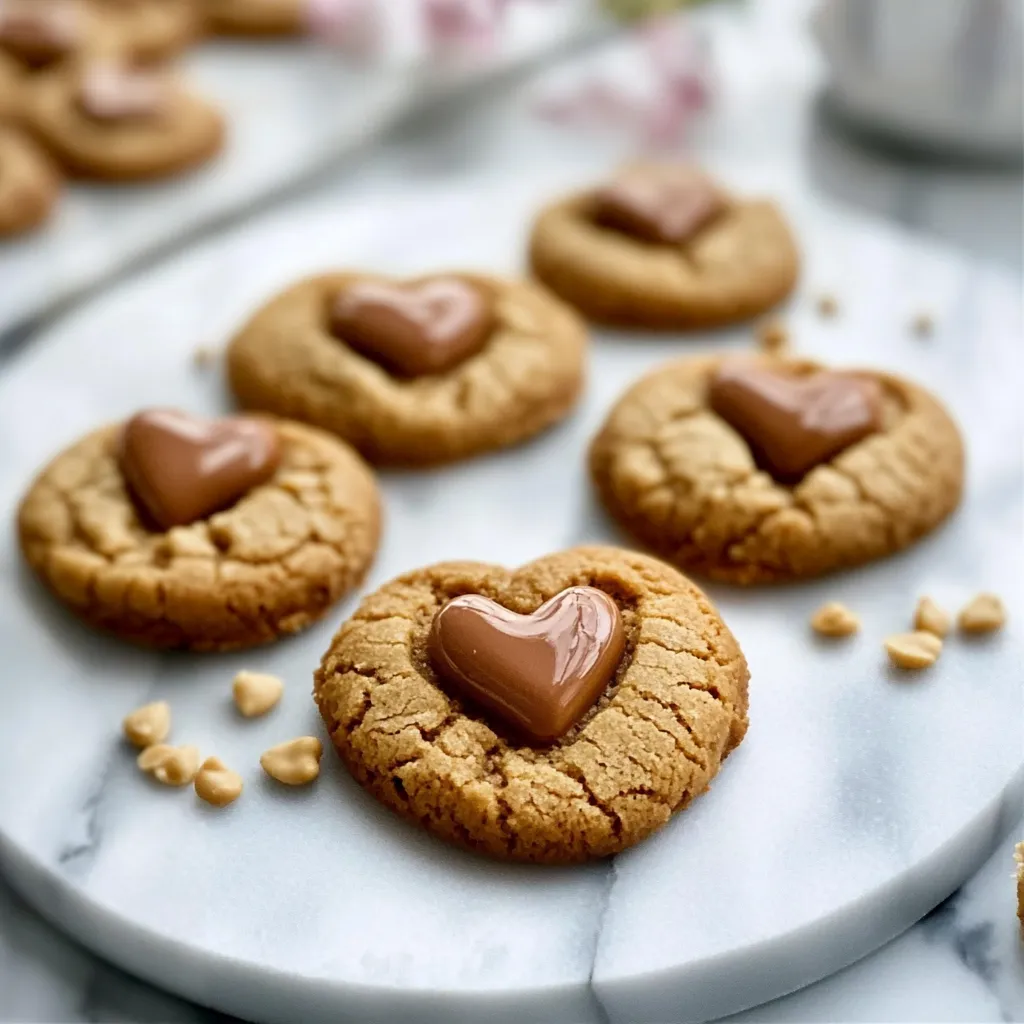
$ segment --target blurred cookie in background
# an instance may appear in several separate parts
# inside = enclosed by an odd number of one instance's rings
[[[0,240],[25,233],[39,226],[48,218],[58,199],[60,191],[60,176],[50,159],[31,139],[15,128],[0,124]]]
[[[49,71],[33,84],[25,118],[34,134],[72,176],[104,180],[121,181],[157,178],[178,173],[206,162],[220,150],[226,132],[222,116],[210,103],[187,88],[171,68],[134,65],[120,60],[103,58]]]

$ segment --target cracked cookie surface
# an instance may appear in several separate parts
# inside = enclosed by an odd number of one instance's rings
[[[959,430],[939,401],[918,385],[880,372],[849,371],[880,383],[883,395],[883,428],[809,471],[797,484],[785,486],[758,468],[749,444],[708,406],[707,386],[721,358],[684,359],[662,367],[636,384],[620,399],[590,447],[590,471],[603,503],[624,526],[668,561],[716,579],[742,584],[776,582],[809,577],[880,558],[904,548],[939,525],[958,505],[963,488],[964,456]],[[763,363],[805,373],[821,367],[807,361],[763,359]]]
[[[440,837],[475,851],[504,859],[550,863],[576,862],[613,854],[645,838],[707,788],[725,756],[741,742],[747,727],[747,666],[739,647],[708,598],[676,570],[648,556],[608,547],[581,547],[545,557],[516,570],[473,562],[442,563],[403,575],[369,596],[336,635],[315,676],[314,695],[334,745],[354,777],[388,807]],[[519,613],[530,613],[566,587],[596,586],[618,602],[626,634],[626,649],[612,681],[593,707],[565,736],[545,748],[520,745],[477,709],[455,699],[440,687],[426,650],[433,615],[446,601],[465,593],[480,593]]]
[[[276,423],[283,452],[276,474],[228,509],[188,525],[159,533],[143,524],[126,489],[117,458],[120,426],[105,427],[90,434],[56,457],[36,479],[20,506],[18,524],[21,546],[27,561],[53,593],[89,624],[147,646],[218,650],[253,646],[302,629],[319,619],[333,603],[362,578],[377,548],[380,520],[378,491],[371,472],[352,450],[332,437],[303,425]]]
[[[530,241],[530,261],[536,277],[593,321],[664,329],[706,327],[748,319],[774,306],[793,290],[799,271],[799,256],[793,237],[781,213],[772,202],[725,197],[725,211],[688,241],[677,245],[652,244],[595,223],[592,191],[567,197],[544,208],[535,220]]]
[[[562,418],[576,402],[583,382],[587,341],[585,329],[570,310],[544,292],[524,282],[465,274],[451,275],[493,294],[497,324],[481,351],[443,373],[401,379],[335,337],[327,324],[331,298],[351,283],[386,279],[367,274],[339,273],[302,281],[264,305],[231,342],[226,359],[231,387],[243,407],[264,410],[314,424],[342,436],[374,463],[417,465],[450,461],[523,441]]]

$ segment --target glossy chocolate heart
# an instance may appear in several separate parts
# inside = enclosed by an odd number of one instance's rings
[[[331,311],[331,328],[334,334],[357,351],[398,374],[411,377],[440,373],[460,363],[481,349],[494,329],[494,314],[491,300],[468,282],[452,277],[438,277],[416,283],[402,284],[372,281],[354,282],[339,294]]]
[[[613,675],[624,650],[625,636],[618,607],[608,595],[593,587],[573,587],[560,592],[529,615],[519,615],[480,595],[458,596],[440,609],[433,621],[429,642],[432,660],[441,677],[461,696],[471,698],[533,741],[546,744],[565,734],[598,698]]]
[[[121,434],[120,466],[130,491],[151,519],[162,529],[188,524],[223,509],[272,476],[281,457],[277,432],[269,423],[240,416],[208,421],[170,408],[141,411],[127,422]]]
[[[156,70],[109,62],[92,64],[83,71],[79,86],[78,103],[83,113],[96,121],[111,122],[157,118],[166,111],[171,97],[171,83],[166,74]]]
[[[789,481],[796,479],[881,427],[881,389],[875,381],[839,373],[820,371],[800,376],[743,360],[723,362],[709,384],[709,399],[712,409],[748,441],[762,465],[779,480]]]
[[[594,194],[594,216],[598,223],[644,240],[661,244],[679,244],[689,240],[724,208],[722,197],[704,174],[695,168],[682,165],[650,165],[626,169],[616,178]]]
[[[0,42],[29,63],[46,63],[66,55],[80,42],[83,35],[83,9],[73,0],[9,0],[0,4]]]

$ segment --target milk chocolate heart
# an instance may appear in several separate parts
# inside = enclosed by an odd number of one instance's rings
[[[721,196],[705,175],[695,168],[682,165],[653,165],[626,169],[612,182],[598,190],[594,196],[594,216],[599,223],[647,241],[663,244],[679,244],[689,240],[714,217],[722,211],[724,204]]]
[[[431,657],[440,675],[461,695],[473,699],[537,743],[548,743],[565,734],[598,698],[612,676],[625,648],[625,636],[618,607],[606,593],[592,587],[570,587],[550,599],[530,615],[519,615],[478,594],[454,598],[434,616],[429,642]]]
[[[126,423],[121,435],[120,466],[130,491],[156,524],[163,529],[196,521],[224,508],[272,476],[281,457],[277,431],[268,423],[240,416],[208,421],[171,409],[151,409],[135,415]]]
[[[810,470],[881,427],[881,391],[876,381],[832,372],[820,371],[800,376],[740,360],[724,362],[710,381],[709,398],[712,409],[742,435],[750,444],[759,460],[772,475],[783,481],[797,480]]]
[[[458,364],[481,349],[494,329],[494,314],[491,300],[468,282],[452,277],[439,277],[417,283],[404,285],[372,281],[355,282],[344,289],[338,296],[331,312],[331,328],[334,334],[357,351],[401,375],[413,377],[442,372]]]
[[[48,63],[69,53],[81,40],[83,34],[82,9],[74,0],[7,0],[6,4],[0,2],[0,42],[30,64]]]
[[[171,82],[165,73],[157,70],[104,62],[89,66],[83,72],[78,91],[78,104],[83,113],[96,121],[111,122],[156,118],[165,112],[171,98]]]

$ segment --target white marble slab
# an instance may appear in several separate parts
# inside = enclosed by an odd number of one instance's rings
[[[949,527],[900,558],[821,583],[752,594],[713,588],[754,672],[751,733],[707,796],[648,843],[607,863],[556,872],[493,864],[453,851],[397,821],[363,795],[331,758],[313,791],[283,794],[261,782],[256,757],[272,740],[317,726],[308,694],[310,675],[329,634],[353,600],[308,635],[254,654],[206,658],[150,655],[104,641],[72,623],[20,573],[10,537],[0,554],[0,646],[5,658],[6,713],[0,724],[0,854],[13,882],[47,915],[112,961],[202,1003],[261,1020],[383,1019],[414,1010],[419,1020],[519,1019],[539,1012],[563,1020],[705,1019],[771,998],[850,962],[899,932],[952,890],[988,853],[999,817],[1021,785],[1020,616],[1020,412],[1012,382],[1020,371],[1018,296],[1012,280],[823,204],[782,168],[719,157],[717,168],[742,188],[776,192],[795,219],[817,281],[844,287],[843,317],[818,321],[803,295],[790,316],[800,350],[841,362],[867,362],[912,374],[944,395],[963,424],[972,453],[968,502]],[[212,411],[225,406],[220,379],[198,373],[189,358],[196,341],[223,338],[267,292],[308,270],[349,262],[400,272],[454,264],[515,270],[529,212],[552,191],[603,169],[537,162],[472,188],[304,205],[202,247],[83,309],[14,361],[0,382],[0,504],[6,514],[38,461],[94,423],[156,401]],[[550,434],[518,450],[432,474],[387,474],[388,533],[369,587],[413,565],[447,557],[496,558],[511,564],[578,541],[621,539],[591,500],[582,465],[582,447],[626,382],[674,353],[745,344],[747,331],[674,341],[608,333],[595,338],[591,386],[577,415]],[[174,703],[178,735],[244,769],[250,784],[245,798],[225,815],[197,806],[190,795],[152,790],[117,740],[117,722],[129,708],[160,694]],[[880,639],[903,624],[921,591],[954,605],[982,586],[1004,593],[1011,604],[1011,628],[985,644],[950,643],[935,671],[909,684],[887,670]],[[282,673],[290,686],[285,704],[272,719],[240,726],[227,708],[228,680],[243,665]],[[864,635],[838,652],[811,643],[805,619],[820,601],[836,596],[861,611]],[[926,299],[940,326],[925,343],[905,330],[908,313]],[[60,736],[39,759],[39,737]]]

